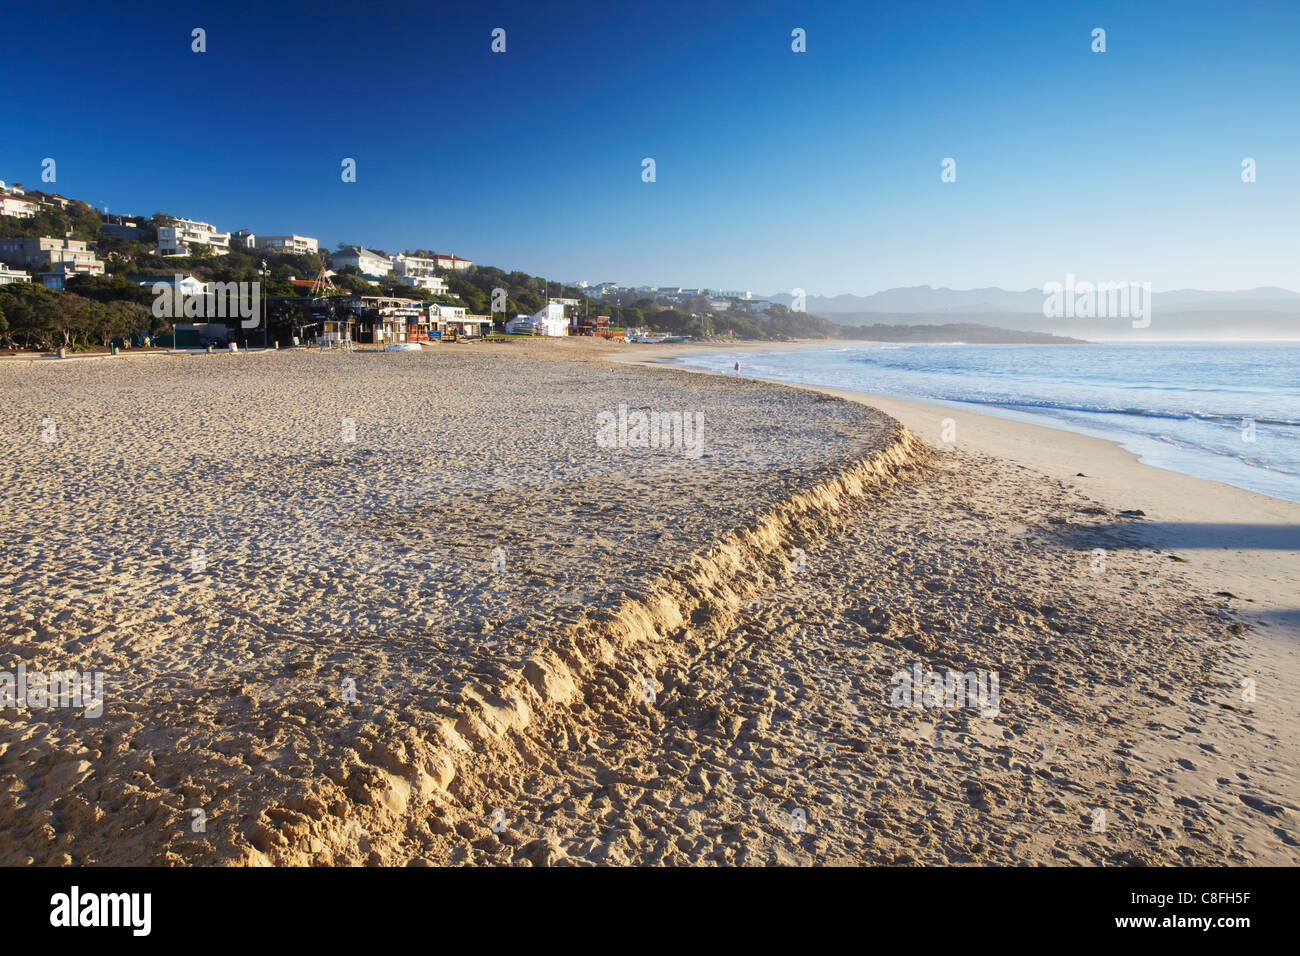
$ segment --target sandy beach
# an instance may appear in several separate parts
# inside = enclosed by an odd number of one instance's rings
[[[103,672],[103,714],[50,706],[7,709],[0,747],[0,862],[7,864],[1133,864],[1297,863],[1296,707],[1300,506],[1146,467],[1109,442],[895,399],[796,388],[654,365],[669,349],[562,340],[433,347],[419,353],[297,351],[0,364],[4,486],[0,670]],[[996,698],[957,704],[898,700],[900,676],[932,672],[996,676]],[[957,417],[957,442],[940,441],[941,418]],[[638,432],[638,413],[664,425]]]

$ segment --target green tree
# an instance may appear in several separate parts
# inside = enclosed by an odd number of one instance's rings
[[[68,282],[68,290],[80,296],[103,303],[122,301],[148,304],[152,302],[153,296],[149,288],[144,287],[120,274],[96,276],[83,275],[70,278]]]
[[[29,283],[18,283],[4,287],[4,309],[11,327],[10,335],[22,338],[24,348],[38,347],[48,348],[52,342],[57,305],[53,298],[54,294],[39,284]]]

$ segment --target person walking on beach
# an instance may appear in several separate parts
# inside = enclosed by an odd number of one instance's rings
[[[737,360],[734,366],[735,374],[739,376],[740,370],[740,364]]]

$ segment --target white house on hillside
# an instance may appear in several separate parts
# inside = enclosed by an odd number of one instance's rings
[[[175,220],[168,226],[159,227],[157,231],[159,256],[188,256],[193,254],[198,246],[204,246],[210,249],[213,254],[222,255],[229,253],[230,234],[217,232],[211,224],[183,219]]]
[[[257,249],[291,253],[300,255],[318,252],[318,240],[314,238],[296,235],[282,235],[280,236],[255,236],[255,245]]]
[[[445,281],[437,276],[406,275],[397,277],[401,281],[408,286],[426,290],[439,294],[447,294],[448,288]]]
[[[437,264],[433,259],[399,255],[392,257],[394,276],[410,286],[427,290],[440,294],[448,292],[446,282],[436,274]]]
[[[17,218],[34,218],[39,210],[37,203],[5,194],[0,196],[0,215],[11,216]]]
[[[336,272],[348,267],[356,268],[361,274],[380,277],[388,275],[393,271],[393,263],[389,258],[359,246],[348,246],[330,255],[330,265]]]

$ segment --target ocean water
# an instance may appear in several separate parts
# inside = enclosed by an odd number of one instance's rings
[[[931,402],[1066,429],[1118,442],[1149,465],[1222,482],[1274,497],[1300,502],[1300,343],[1220,343],[1215,342],[1064,345],[862,344],[751,352],[699,352],[673,359],[674,363],[727,372],[739,361],[744,376],[841,388]]]

